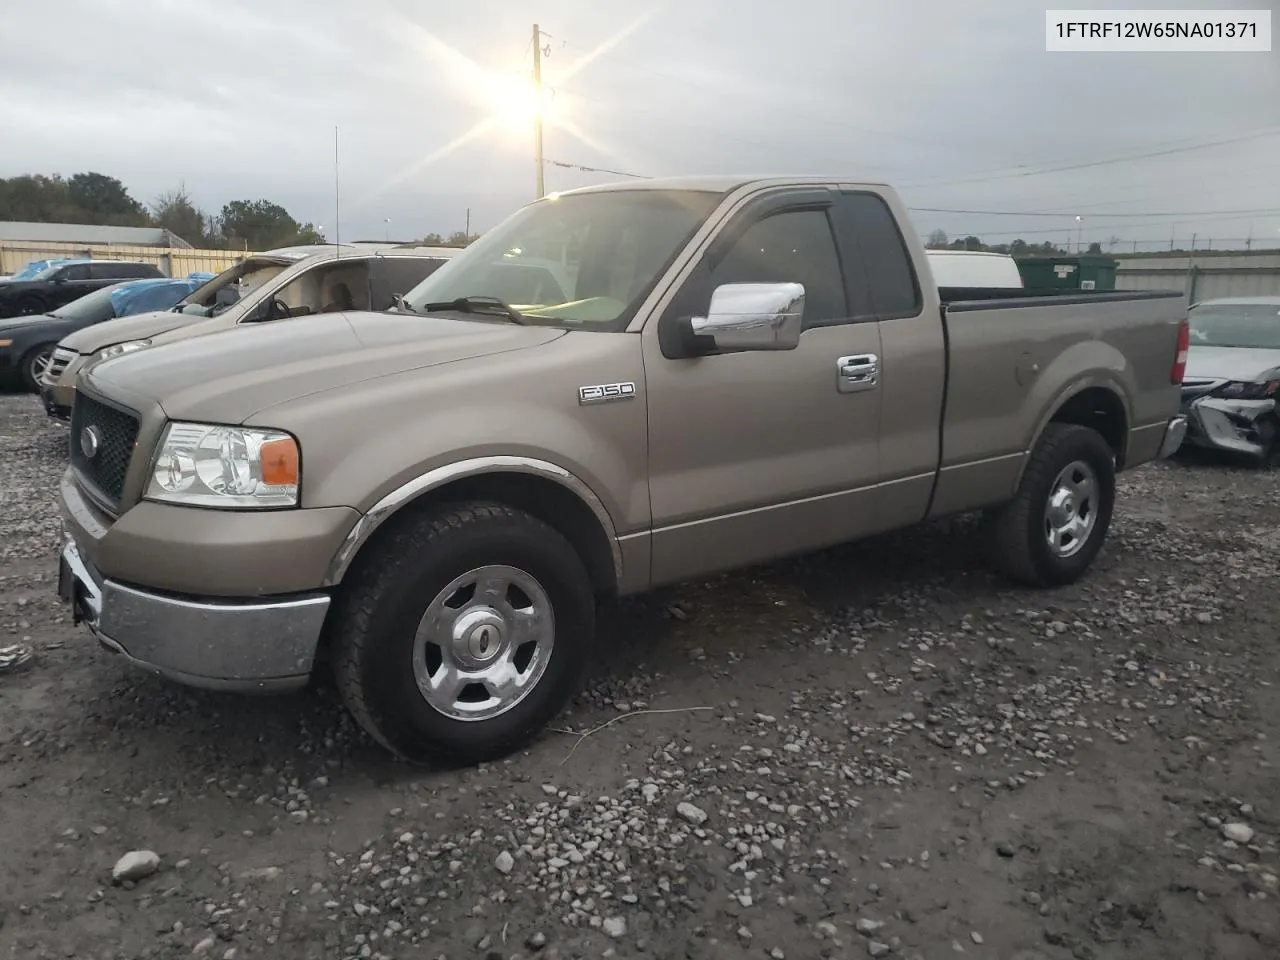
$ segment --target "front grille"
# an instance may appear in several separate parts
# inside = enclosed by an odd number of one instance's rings
[[[78,390],[74,401],[69,434],[71,463],[81,478],[92,486],[114,509],[122,496],[125,478],[139,432],[139,420],[133,413],[102,402]]]
[[[77,358],[78,354],[74,351],[61,348],[56,348],[53,353],[49,364],[46,369],[44,376],[47,381],[52,382],[59,378],[71,362]]]

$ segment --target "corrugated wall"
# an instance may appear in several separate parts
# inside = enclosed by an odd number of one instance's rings
[[[1187,294],[1191,302],[1223,297],[1264,296],[1280,295],[1280,253],[1268,253],[1194,257],[1120,257],[1117,273],[1116,289],[1135,290],[1179,290]]]
[[[116,245],[98,245],[52,242],[0,241],[0,274],[9,274],[22,270],[30,261],[54,258],[93,258],[140,261],[154,263],[168,276],[181,278],[193,272],[206,272],[217,273],[234,265],[252,252],[233,250],[212,250]]]

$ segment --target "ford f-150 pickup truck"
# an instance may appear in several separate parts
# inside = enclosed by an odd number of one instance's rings
[[[1168,455],[1184,437],[1179,403],[1188,332],[1182,295],[1145,292],[1044,295],[1028,290],[937,289],[899,198],[885,185],[814,179],[702,178],[587,188],[547,197],[518,211],[409,292],[392,313],[340,312],[221,332],[97,362],[80,374],[60,495],[65,532],[59,592],[105,647],[144,667],[189,684],[242,691],[304,685],[318,662],[329,661],[350,711],[383,746],[411,761],[483,761],[525,745],[567,702],[589,657],[597,601],[967,511],[982,511],[986,556],[1015,580],[1046,587],[1075,581],[1096,557],[1112,519],[1116,472]]]

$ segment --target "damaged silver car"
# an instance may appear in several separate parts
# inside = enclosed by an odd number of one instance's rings
[[[1280,413],[1276,410],[1280,383],[1280,297],[1240,297],[1204,301],[1190,308],[1190,344],[1182,391],[1182,407],[1189,420],[1184,445],[1247,456],[1267,466],[1280,462]]]

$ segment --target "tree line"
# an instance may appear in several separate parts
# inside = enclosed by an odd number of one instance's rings
[[[197,248],[262,250],[291,245],[323,242],[323,237],[313,224],[297,221],[283,206],[264,199],[230,201],[214,214],[198,208],[182,185],[163,193],[147,205],[135,199],[119,179],[97,172],[84,172],[65,177],[58,174],[29,174],[0,179],[0,220],[138,227],[164,227]]]
[[[424,246],[465,247],[479,238],[480,234],[468,234],[464,231],[455,231],[446,237],[438,233],[429,233],[419,242]]]
[[[926,243],[926,248],[992,252],[1020,256],[1057,256],[1071,253],[1068,249],[1047,241],[1038,244],[1016,239],[1008,243],[992,244],[984,243],[979,237],[970,235],[963,238],[949,239],[945,231],[937,229],[930,233]],[[1087,248],[1087,254],[1099,254],[1103,252],[1101,242],[1091,242]]]

